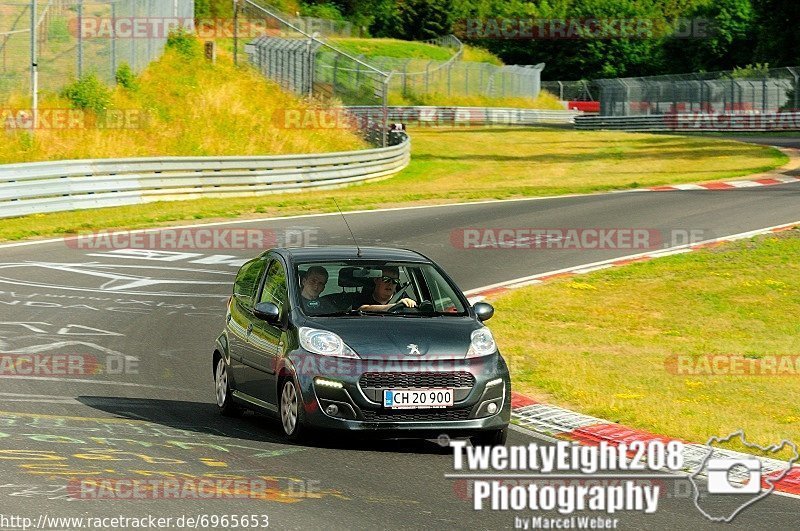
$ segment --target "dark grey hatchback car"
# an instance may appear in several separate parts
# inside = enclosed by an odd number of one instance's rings
[[[217,339],[213,355],[213,371],[218,405],[223,415],[236,415],[245,407],[279,418],[286,436],[293,440],[304,438],[314,428],[359,432],[378,437],[403,438],[470,437],[474,445],[504,445],[511,413],[509,370],[484,322],[492,316],[494,310],[488,303],[471,304],[444,271],[429,258],[413,251],[387,248],[319,247],[315,248],[271,249],[240,267],[228,305],[225,330]]]

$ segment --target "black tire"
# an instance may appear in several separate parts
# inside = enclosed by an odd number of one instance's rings
[[[506,443],[508,431],[507,427],[498,430],[488,431],[477,434],[470,437],[470,440],[473,446],[488,446],[492,447],[499,446],[504,446]]]
[[[214,371],[215,390],[217,405],[222,416],[236,417],[241,416],[243,410],[238,404],[234,403],[227,365],[223,357],[219,355]]]
[[[298,442],[305,440],[308,435],[308,429],[305,422],[305,414],[301,396],[294,379],[290,376],[282,379],[279,388],[279,418],[285,436],[289,441]]]

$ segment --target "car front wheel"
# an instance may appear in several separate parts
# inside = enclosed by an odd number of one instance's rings
[[[296,441],[302,440],[305,436],[306,428],[304,422],[303,405],[295,380],[288,376],[282,383],[280,398],[280,417],[284,433],[289,440]]]

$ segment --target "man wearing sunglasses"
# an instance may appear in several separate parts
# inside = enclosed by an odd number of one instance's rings
[[[399,268],[391,266],[387,266],[382,268],[380,277],[374,278],[374,289],[370,292],[364,293],[356,299],[353,307],[362,311],[373,311],[384,312],[396,304],[401,303],[408,307],[412,308],[417,306],[417,302],[409,298],[403,298],[395,303],[390,303],[391,299],[400,285],[399,274]]]

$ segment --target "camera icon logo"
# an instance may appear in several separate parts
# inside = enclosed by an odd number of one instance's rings
[[[707,467],[708,493],[713,494],[758,494],[761,490],[762,465],[759,459],[753,458],[734,459],[730,458],[712,458],[708,460]]]
[[[709,521],[730,523],[739,513],[774,492],[777,484],[790,472],[795,464],[800,461],[800,454],[796,445],[791,441],[783,440],[778,444],[763,446],[749,442],[743,430],[738,430],[725,437],[710,436],[705,446],[686,446],[690,450],[694,450],[694,455],[687,458],[691,472],[688,477],[694,491],[693,500],[696,507]],[[751,454],[732,451],[719,446],[737,440],[743,447],[766,454],[778,454],[785,449],[790,450],[793,455],[788,461],[778,460],[774,458],[758,458]],[[707,480],[704,486],[698,477],[703,473]],[[714,500],[709,504],[705,503],[710,499]]]

